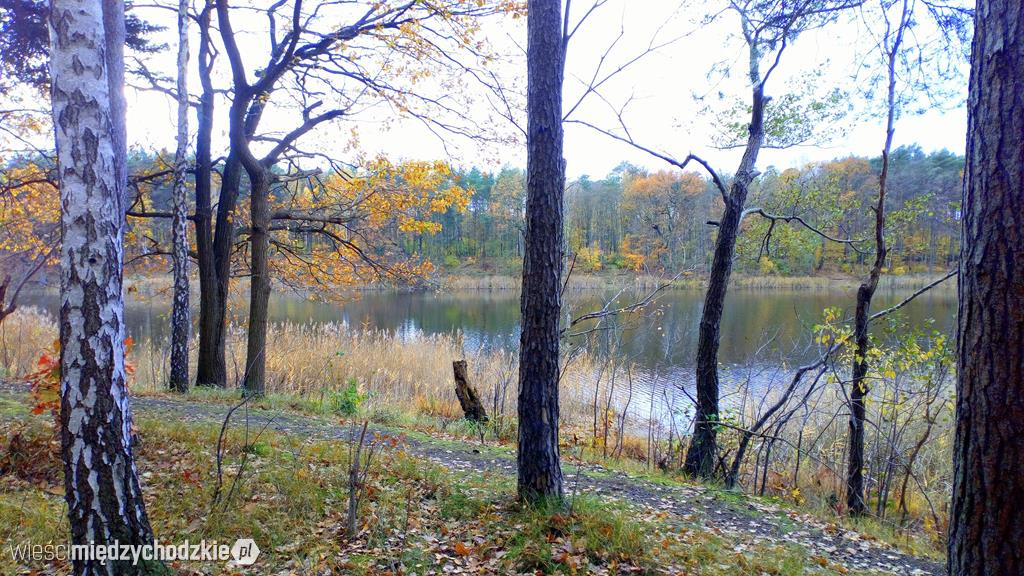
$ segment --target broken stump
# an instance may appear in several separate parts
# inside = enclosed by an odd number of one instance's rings
[[[468,380],[467,362],[464,360],[457,360],[453,362],[453,370],[455,382],[455,391],[466,418],[467,419],[479,422],[488,422],[488,417],[486,411],[476,391],[470,384]]]

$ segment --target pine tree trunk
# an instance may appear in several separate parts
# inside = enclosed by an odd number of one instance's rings
[[[189,289],[189,249],[186,185],[188,135],[188,117],[189,109],[187,85],[188,47],[188,0],[180,0],[178,14],[179,43],[177,66],[177,146],[175,160],[172,196],[173,202],[172,230],[173,234],[173,274],[174,282],[173,295],[169,386],[174,391],[187,392],[190,384],[188,372],[191,319]]]
[[[145,509],[131,444],[131,410],[125,381],[122,279],[126,168],[123,69],[124,13],[120,0],[53,0],[51,4],[51,97],[59,167],[63,238],[61,250],[61,442],[70,529],[73,544],[104,543],[141,544],[154,540]],[[138,574],[146,570],[119,562],[76,561],[74,574]]]
[[[560,501],[563,495],[558,442],[559,408],[559,324],[561,304],[561,280],[563,265],[563,201],[565,178],[563,151],[562,98],[564,47],[562,32],[561,0],[530,0],[528,8],[528,119],[527,142],[528,154],[525,246],[521,302],[522,319],[518,408],[519,428],[517,461],[519,498],[527,502]]]
[[[956,425],[954,453],[955,467],[952,501],[948,567],[950,576],[1006,576],[1024,574],[1024,378],[1024,138],[1024,5],[1017,1],[979,0],[977,4],[968,105],[968,127],[959,286],[959,318]]]

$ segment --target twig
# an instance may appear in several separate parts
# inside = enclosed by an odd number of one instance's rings
[[[871,321],[884,317],[902,308],[908,304],[913,300],[926,292],[958,274],[959,270],[958,267],[951,270],[942,277],[932,282],[918,290],[899,303],[889,308],[880,311],[870,316],[868,320]]]
[[[243,396],[242,400],[237,404],[230,408],[223,421],[218,437],[215,454],[216,461],[217,477],[216,483],[211,501],[211,508],[215,506],[219,501],[221,491],[223,482],[222,477],[223,444],[227,427],[231,417],[235,411],[244,405],[249,401],[250,396]]]

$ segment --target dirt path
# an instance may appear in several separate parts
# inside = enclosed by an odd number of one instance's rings
[[[943,566],[933,561],[906,555],[878,541],[863,538],[858,534],[758,499],[727,496],[720,491],[697,485],[663,485],[591,464],[568,464],[563,467],[567,478],[567,492],[578,492],[621,501],[650,510],[668,513],[682,525],[703,527],[743,541],[791,543],[807,551],[808,555],[841,565],[851,570],[912,576],[945,574]],[[514,454],[507,449],[415,434],[408,438],[408,451],[453,470],[515,474]],[[323,418],[279,411],[252,409],[237,411],[232,418],[232,426],[244,426],[246,417],[251,429],[259,430],[263,428],[281,433],[325,439],[347,439],[349,430]],[[221,423],[230,407],[220,404],[204,404],[153,397],[133,398],[133,406],[138,418],[163,418],[188,422]],[[24,395],[24,388],[3,384],[0,389],[5,395]],[[375,430],[385,434],[401,434],[403,430],[376,426]]]

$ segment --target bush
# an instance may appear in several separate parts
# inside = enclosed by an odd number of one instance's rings
[[[585,272],[596,272],[602,270],[602,253],[599,247],[594,246],[584,247],[578,250],[576,264]]]
[[[347,416],[353,416],[357,414],[361,405],[367,397],[359,391],[358,381],[354,378],[350,378],[347,382],[346,386],[340,390],[333,391],[328,398],[328,405],[331,412]]]

